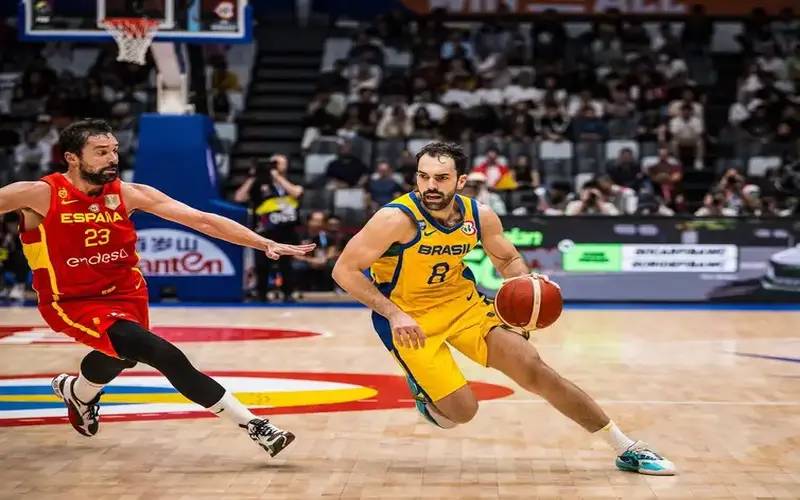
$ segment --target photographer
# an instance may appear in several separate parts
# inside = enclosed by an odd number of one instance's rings
[[[286,156],[277,154],[266,160],[259,160],[255,167],[251,169],[249,177],[235,193],[234,200],[241,203],[249,203],[254,217],[254,230],[266,238],[289,243],[293,243],[297,240],[296,229],[298,222],[298,214],[299,200],[303,193],[303,187],[293,183],[286,178],[288,163]],[[276,261],[269,260],[263,252],[257,252],[255,258],[258,300],[266,301],[269,284],[269,277],[273,264],[277,264],[282,278],[281,288],[284,301],[291,301],[294,288],[294,278],[290,258],[284,257]]]
[[[579,200],[572,201],[568,203],[565,211],[565,215],[620,215],[619,210],[611,203],[606,200],[594,181],[590,181],[585,184],[581,190],[581,195]]]

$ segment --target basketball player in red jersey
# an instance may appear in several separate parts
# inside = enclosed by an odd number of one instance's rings
[[[63,130],[59,142],[69,169],[65,174],[55,173],[35,182],[16,182],[0,189],[0,214],[20,210],[22,215],[20,236],[26,257],[31,267],[41,315],[52,329],[66,334],[94,349],[82,360],[78,377],[62,374],[53,379],[53,390],[66,404],[71,425],[83,436],[93,436],[99,429],[99,401],[103,387],[124,370],[142,362],[159,370],[185,397],[246,430],[251,438],[273,457],[293,441],[294,435],[253,414],[216,381],[197,370],[177,347],[149,331],[147,285],[137,266],[136,233],[129,214],[141,210],[184,225],[210,236],[262,251],[270,258],[305,254],[313,249],[313,245],[287,245],[266,239],[229,219],[194,209],[146,185],[121,182],[118,177],[118,143],[109,125],[101,120],[85,120],[71,124]]]

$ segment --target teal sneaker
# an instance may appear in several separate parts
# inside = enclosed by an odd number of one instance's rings
[[[624,452],[616,458],[616,467],[622,471],[635,472],[648,475],[658,475],[667,476],[676,474],[676,470],[674,464],[665,458],[648,448],[647,444],[641,441],[637,441]]]
[[[407,375],[406,379],[410,390],[414,398],[416,407],[419,413],[429,422],[434,425],[443,429],[448,429],[456,426],[456,423],[449,420],[434,409],[436,416],[431,413],[429,405],[430,402],[421,389],[411,377]]]

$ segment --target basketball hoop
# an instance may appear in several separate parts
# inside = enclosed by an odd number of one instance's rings
[[[116,18],[106,18],[103,23],[104,28],[113,36],[119,48],[117,61],[127,62],[144,65],[147,51],[151,44],[158,29],[159,21],[154,19],[142,18],[127,18],[120,17]]]

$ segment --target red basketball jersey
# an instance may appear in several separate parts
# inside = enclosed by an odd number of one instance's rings
[[[56,173],[43,178],[51,187],[51,198],[47,215],[39,227],[20,233],[24,253],[33,272],[33,286],[37,292],[40,304],[70,299],[106,296],[110,294],[128,293],[144,286],[144,279],[136,266],[138,261],[136,250],[137,236],[121,196],[121,183],[118,179],[106,185],[98,196],[90,196],[79,191],[63,175]]]

